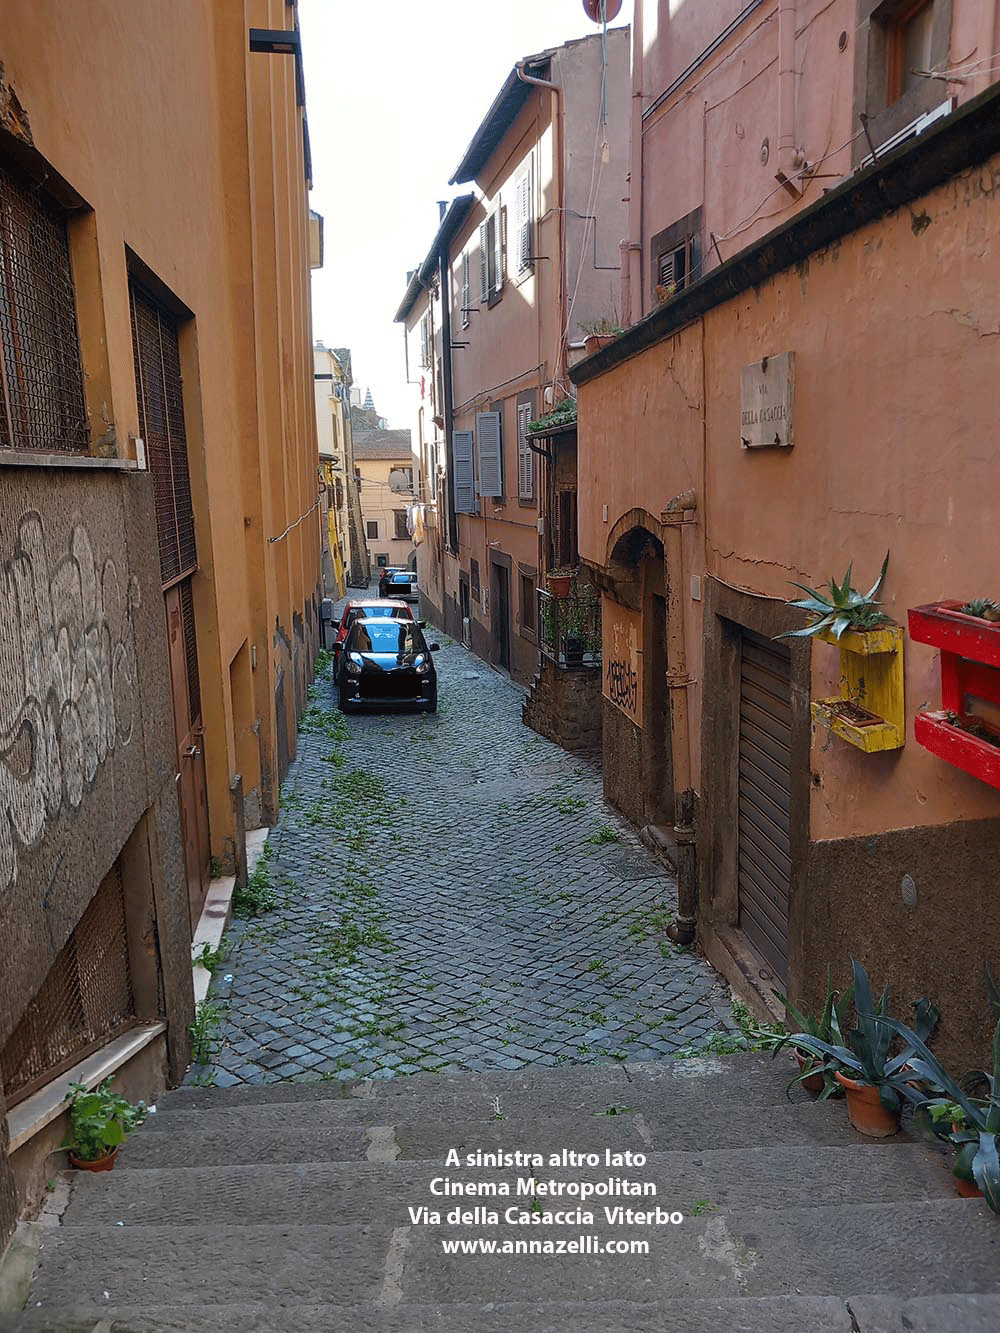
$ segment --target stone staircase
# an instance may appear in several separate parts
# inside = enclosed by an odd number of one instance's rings
[[[1000,1221],[981,1202],[958,1199],[942,1156],[904,1134],[886,1142],[866,1141],[850,1130],[843,1105],[785,1099],[790,1064],[750,1055],[638,1065],[609,1065],[440,1077],[428,1075],[351,1085],[332,1082],[174,1091],[128,1143],[111,1174],[75,1174],[70,1204],[45,1239],[25,1312],[0,1317],[0,1329],[100,1333],[258,1330],[262,1333],[509,1333],[995,1333],[1000,1327]],[[539,1181],[653,1183],[657,1194],[634,1197],[516,1196],[516,1182],[530,1170],[463,1165],[466,1154],[500,1152],[596,1154],[597,1166],[549,1166],[534,1172]],[[442,1240],[579,1241],[592,1251],[560,1255],[443,1253]],[[408,1210],[505,1210],[513,1205],[528,1219],[521,1226],[424,1224]],[[432,1179],[509,1186],[512,1195],[432,1195]],[[593,1210],[594,1224],[543,1225],[529,1221],[542,1207]],[[653,1212],[651,1223],[610,1224],[604,1207]],[[648,1241],[648,1254],[596,1254],[593,1244]],[[645,1162],[608,1166],[608,1154],[641,1154]],[[461,1154],[462,1166],[446,1165],[449,1148]]]

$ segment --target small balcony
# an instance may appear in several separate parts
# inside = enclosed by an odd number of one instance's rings
[[[601,665],[602,639],[600,598],[596,590],[588,584],[580,584],[574,578],[569,595],[558,597],[541,587],[537,591],[537,610],[538,640],[541,656],[560,668],[570,670],[599,669]]]

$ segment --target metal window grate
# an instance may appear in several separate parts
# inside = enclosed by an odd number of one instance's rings
[[[166,585],[197,568],[195,531],[184,420],[177,319],[144,290],[130,283],[130,296],[134,357],[140,425],[153,478],[162,581]]]
[[[187,677],[191,725],[199,725],[201,718],[200,683],[198,663],[193,592],[191,579],[186,579],[180,586],[180,593],[185,655],[187,664]]]
[[[87,452],[90,440],[65,215],[0,167],[0,447],[43,452]]]
[[[0,1054],[0,1075],[8,1107],[21,1101],[46,1082],[125,1029],[133,1025],[135,1015],[126,936],[123,888],[120,866],[117,862],[98,890]]]

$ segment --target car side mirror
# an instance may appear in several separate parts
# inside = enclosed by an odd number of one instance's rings
[[[427,620],[419,620],[415,623],[417,623],[418,627],[422,629],[427,629]]]
[[[440,650],[440,645],[437,643],[431,643],[429,646],[429,651],[435,652]]]

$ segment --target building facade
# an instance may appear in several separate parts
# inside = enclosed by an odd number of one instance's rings
[[[276,0],[230,0],[193,10],[107,0],[82,8],[11,1],[0,15],[0,588],[4,611],[0,640],[0,973],[0,1243],[44,1184],[47,1158],[63,1137],[62,1098],[69,1078],[115,1076],[132,1096],[147,1095],[186,1069],[192,1001],[190,938],[213,870],[245,875],[245,828],[273,819],[316,646],[320,588],[317,468],[309,303],[308,151],[295,9]]]
[[[617,326],[629,117],[627,29],[575,41],[527,58],[511,71],[450,181],[476,187],[443,209],[440,229],[422,266],[412,274],[396,318],[406,326],[408,378],[419,385],[415,439],[420,499],[427,507],[427,539],[418,550],[420,584],[430,613],[487,660],[522,684],[531,680],[538,666],[538,586],[548,566],[546,449],[530,438],[529,425],[571,394],[567,365],[591,328]]]
[[[412,509],[415,499],[410,430],[357,428],[354,433],[354,456],[359,482],[361,512],[370,568],[376,578],[380,569],[390,566],[414,569],[416,555],[414,547]]]
[[[997,6],[938,0],[917,6],[761,2],[744,6],[636,4],[633,69],[632,209],[623,299],[632,327],[570,372],[579,389],[580,553],[604,593],[604,769],[607,794],[633,821],[674,842],[680,880],[679,939],[697,937],[709,956],[746,994],[774,1004],[773,989],[813,1001],[825,991],[828,964],[843,982],[851,953],[895,993],[900,1014],[922,993],[942,1006],[939,1049],[962,1068],[983,1060],[992,1024],[982,965],[1000,971],[1000,919],[992,902],[992,851],[1000,834],[1000,791],[921,743],[941,702],[949,656],[908,633],[909,611],[926,603],[995,595],[996,465],[991,399],[997,307],[998,97],[992,63]],[[857,588],[873,585],[888,550],[883,606],[900,630],[845,646],[779,635],[808,621],[787,602],[851,569]],[[960,706],[996,719],[999,673],[989,666],[975,671]],[[975,934],[945,940],[940,921],[977,921]],[[843,707],[861,707],[860,724],[843,725]]]

